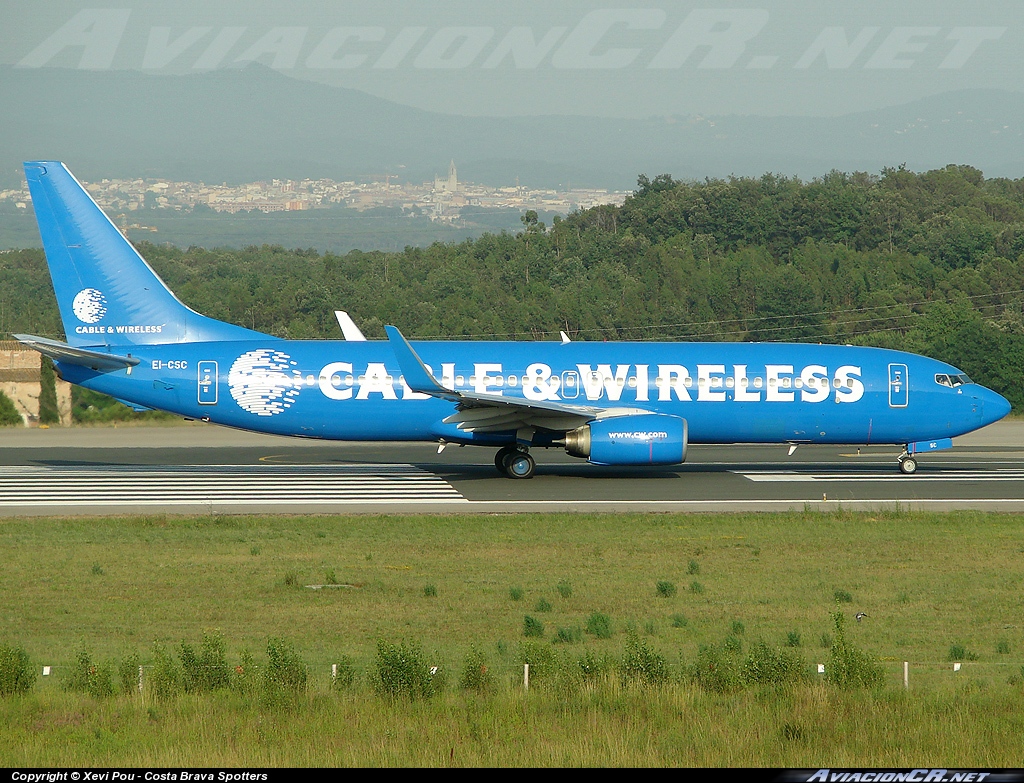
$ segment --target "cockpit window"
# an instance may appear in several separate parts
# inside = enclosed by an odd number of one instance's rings
[[[950,387],[957,387],[966,384],[973,383],[969,377],[965,374],[935,374],[935,382],[940,385]]]

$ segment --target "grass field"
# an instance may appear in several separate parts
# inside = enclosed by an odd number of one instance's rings
[[[23,648],[35,667],[52,666],[25,695],[0,698],[0,767],[62,764],[173,765],[469,765],[900,766],[904,765],[1017,766],[1024,764],[1024,518],[1012,515],[892,513],[882,514],[592,515],[149,517],[5,520],[0,523],[0,644]],[[135,654],[149,676],[157,644],[175,654],[182,641],[198,647],[205,634],[222,636],[232,668],[247,654],[266,667],[268,639],[284,638],[308,669],[308,687],[284,704],[229,690],[157,699],[152,692],[99,699],[62,689],[80,651],[112,669]],[[703,646],[749,652],[758,642],[801,656],[810,675],[798,684],[709,692],[689,676]],[[377,696],[372,688],[380,641],[420,647],[425,664],[439,666],[447,684],[431,699],[412,701]],[[814,664],[829,664],[836,611],[844,613],[847,640],[881,663],[884,683],[873,689],[842,690],[823,682]],[[653,686],[626,685],[614,672],[630,637],[664,660],[668,680]],[[549,650],[555,670],[577,670],[581,657],[608,662],[604,675],[587,682],[538,675],[524,694],[521,665],[528,650]],[[458,688],[471,655],[486,665],[493,685],[483,694]],[[345,691],[331,690],[331,664],[348,661],[356,681]],[[525,617],[540,622],[543,637],[524,638]],[[591,633],[594,614],[607,618],[608,636]],[[902,689],[903,661],[910,661],[910,690]]]

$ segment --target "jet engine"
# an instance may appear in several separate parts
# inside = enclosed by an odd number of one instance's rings
[[[670,465],[684,462],[688,436],[687,421],[677,416],[661,414],[643,414],[596,420],[566,433],[565,447],[568,454],[586,459],[593,464],[608,465]]]

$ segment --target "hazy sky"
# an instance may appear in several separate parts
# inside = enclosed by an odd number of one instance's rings
[[[935,0],[828,2],[824,0],[701,0],[697,2],[602,3],[500,0],[302,2],[153,0],[133,5],[103,5],[103,1],[2,0],[4,23],[0,28],[0,63],[30,67],[142,69],[154,73],[189,73],[258,61],[293,77],[355,88],[408,105],[457,114],[576,114],[633,117],[669,114],[790,114],[833,115],[897,104],[955,89],[989,87],[1018,91],[1024,82],[1024,3]]]

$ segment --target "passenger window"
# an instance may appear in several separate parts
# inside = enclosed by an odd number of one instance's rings
[[[755,377],[753,382],[756,389],[761,389],[763,385],[763,381],[761,377]]]

